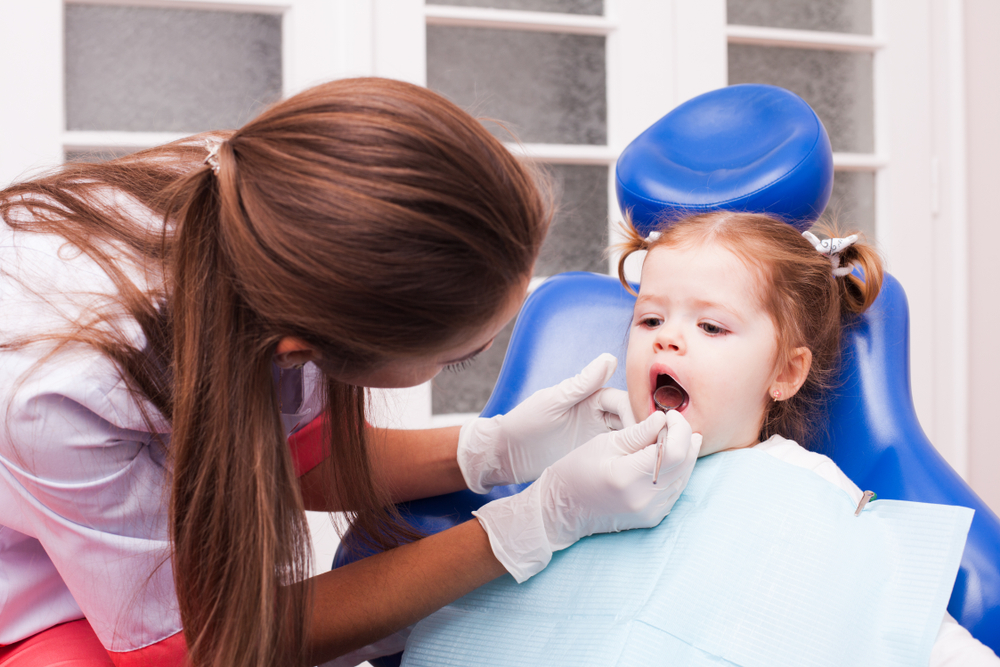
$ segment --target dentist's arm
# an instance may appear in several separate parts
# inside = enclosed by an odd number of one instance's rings
[[[536,392],[505,415],[476,419],[462,427],[419,430],[401,430],[370,428],[368,433],[375,476],[390,490],[395,503],[471,488],[478,493],[487,493],[492,486],[533,481],[546,467],[597,435],[634,423],[626,392],[602,387],[614,372],[618,360],[606,353],[593,361],[578,374],[554,386]],[[346,509],[325,485],[331,474],[323,466],[333,466],[336,462],[328,458],[299,479],[307,510],[336,511]]]
[[[309,631],[307,638],[308,665],[320,664],[369,645],[411,625],[443,606],[504,573],[504,568],[493,555],[487,536],[477,521],[473,520],[420,540],[322,574],[310,580],[313,587],[307,627]]]

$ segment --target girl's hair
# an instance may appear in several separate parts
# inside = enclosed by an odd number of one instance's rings
[[[844,323],[868,309],[880,291],[883,272],[882,262],[876,248],[860,240],[840,253],[840,266],[857,265],[863,278],[853,274],[834,278],[831,259],[817,251],[805,237],[791,225],[766,215],[726,211],[717,211],[692,216],[663,225],[658,236],[646,239],[630,223],[624,228],[625,241],[618,246],[622,253],[619,263],[619,276],[626,289],[632,290],[625,278],[625,259],[634,252],[659,247],[690,247],[705,243],[719,243],[740,258],[758,279],[757,293],[761,307],[772,317],[778,337],[776,368],[784,368],[795,348],[806,347],[812,352],[812,362],[805,382],[795,395],[783,401],[770,401],[758,435],[762,442],[776,433],[792,439],[809,449],[816,446],[815,434],[824,413],[826,394],[833,386],[839,360],[841,331]],[[832,232],[832,228],[820,226],[822,233]]]
[[[205,134],[101,164],[68,164],[56,173],[0,191],[0,212],[16,230],[58,233],[97,261],[119,287],[119,305],[141,325],[148,346],[137,351],[113,328],[91,321],[67,338],[96,346],[118,364],[130,387],[170,419],[171,494],[170,517],[175,583],[192,665],[305,665],[303,641],[308,586],[289,585],[307,577],[311,556],[302,501],[281,421],[271,362],[276,343],[286,335],[306,340],[345,373],[363,372],[409,356],[439,353],[476,331],[507,303],[513,290],[530,274],[552,215],[546,188],[473,118],[437,94],[406,83],[368,77],[322,84],[277,104],[237,131],[210,135],[222,141],[212,165],[206,164]],[[365,389],[327,380],[325,388],[334,478],[324,483],[334,501],[349,509],[357,532],[388,548],[407,537],[384,489],[374,480],[365,433]],[[162,287],[144,291],[130,280],[126,262],[162,276]],[[136,222],[135,210],[149,209],[165,223],[149,228]]]

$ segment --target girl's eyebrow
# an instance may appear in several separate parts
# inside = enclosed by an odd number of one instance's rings
[[[695,305],[701,308],[719,310],[737,319],[738,321],[743,322],[744,318],[740,311],[731,307],[716,302],[698,299],[693,302]]]
[[[444,364],[449,365],[469,360],[486,350],[490,345],[494,342],[495,338],[490,340],[479,348],[472,352],[460,358],[450,361],[443,362]]]
[[[737,310],[718,302],[704,299],[694,299],[690,303],[699,308],[706,309],[710,309],[722,311],[732,316],[741,322],[746,318]],[[658,301],[657,295],[644,295],[640,294],[636,301],[636,306],[648,301]]]
[[[731,311],[732,309],[718,302],[702,299],[693,299],[689,302],[696,306],[704,308],[711,308],[728,311]],[[649,301],[659,301],[663,298],[657,295],[641,294],[636,299],[637,304],[643,303]]]
[[[636,305],[643,303],[647,301],[653,301],[658,300],[658,296],[647,294],[641,294],[637,297],[636,301]]]

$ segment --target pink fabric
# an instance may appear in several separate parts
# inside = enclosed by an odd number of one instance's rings
[[[300,477],[314,468],[330,455],[328,444],[324,438],[326,415],[321,414],[303,428],[290,436],[288,440],[296,476]]]
[[[111,659],[115,667],[183,667],[186,663],[186,645],[183,632],[179,632],[163,640],[137,650],[119,653],[110,652]]]
[[[11,645],[0,647],[0,667],[115,667],[109,655],[86,620],[77,620],[55,626]]]
[[[0,647],[0,667],[181,667],[185,663],[186,647],[182,633],[178,633],[164,640],[138,650],[120,653],[106,652],[87,620],[83,619],[55,626],[11,645]]]

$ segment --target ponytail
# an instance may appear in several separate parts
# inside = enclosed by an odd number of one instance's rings
[[[301,588],[289,585],[309,576],[310,550],[306,520],[280,418],[277,395],[271,375],[271,349],[278,337],[258,334],[267,329],[240,296],[223,248],[227,234],[222,227],[239,225],[238,204],[231,176],[231,153],[222,145],[218,178],[208,166],[198,170],[179,186],[187,202],[178,210],[173,262],[175,289],[168,304],[174,323],[174,404],[171,448],[173,475],[170,514],[174,574],[190,659],[192,665],[273,665],[301,653],[304,620]],[[233,636],[250,627],[260,636]]]
[[[868,243],[860,232],[852,232],[860,237],[858,241],[840,252],[841,266],[853,266],[860,269],[835,279],[838,289],[841,311],[845,316],[863,314],[874,302],[880,292],[883,279],[883,263],[877,249]],[[822,224],[817,226],[823,234],[833,237],[844,237],[844,233],[838,233],[833,225]]]

